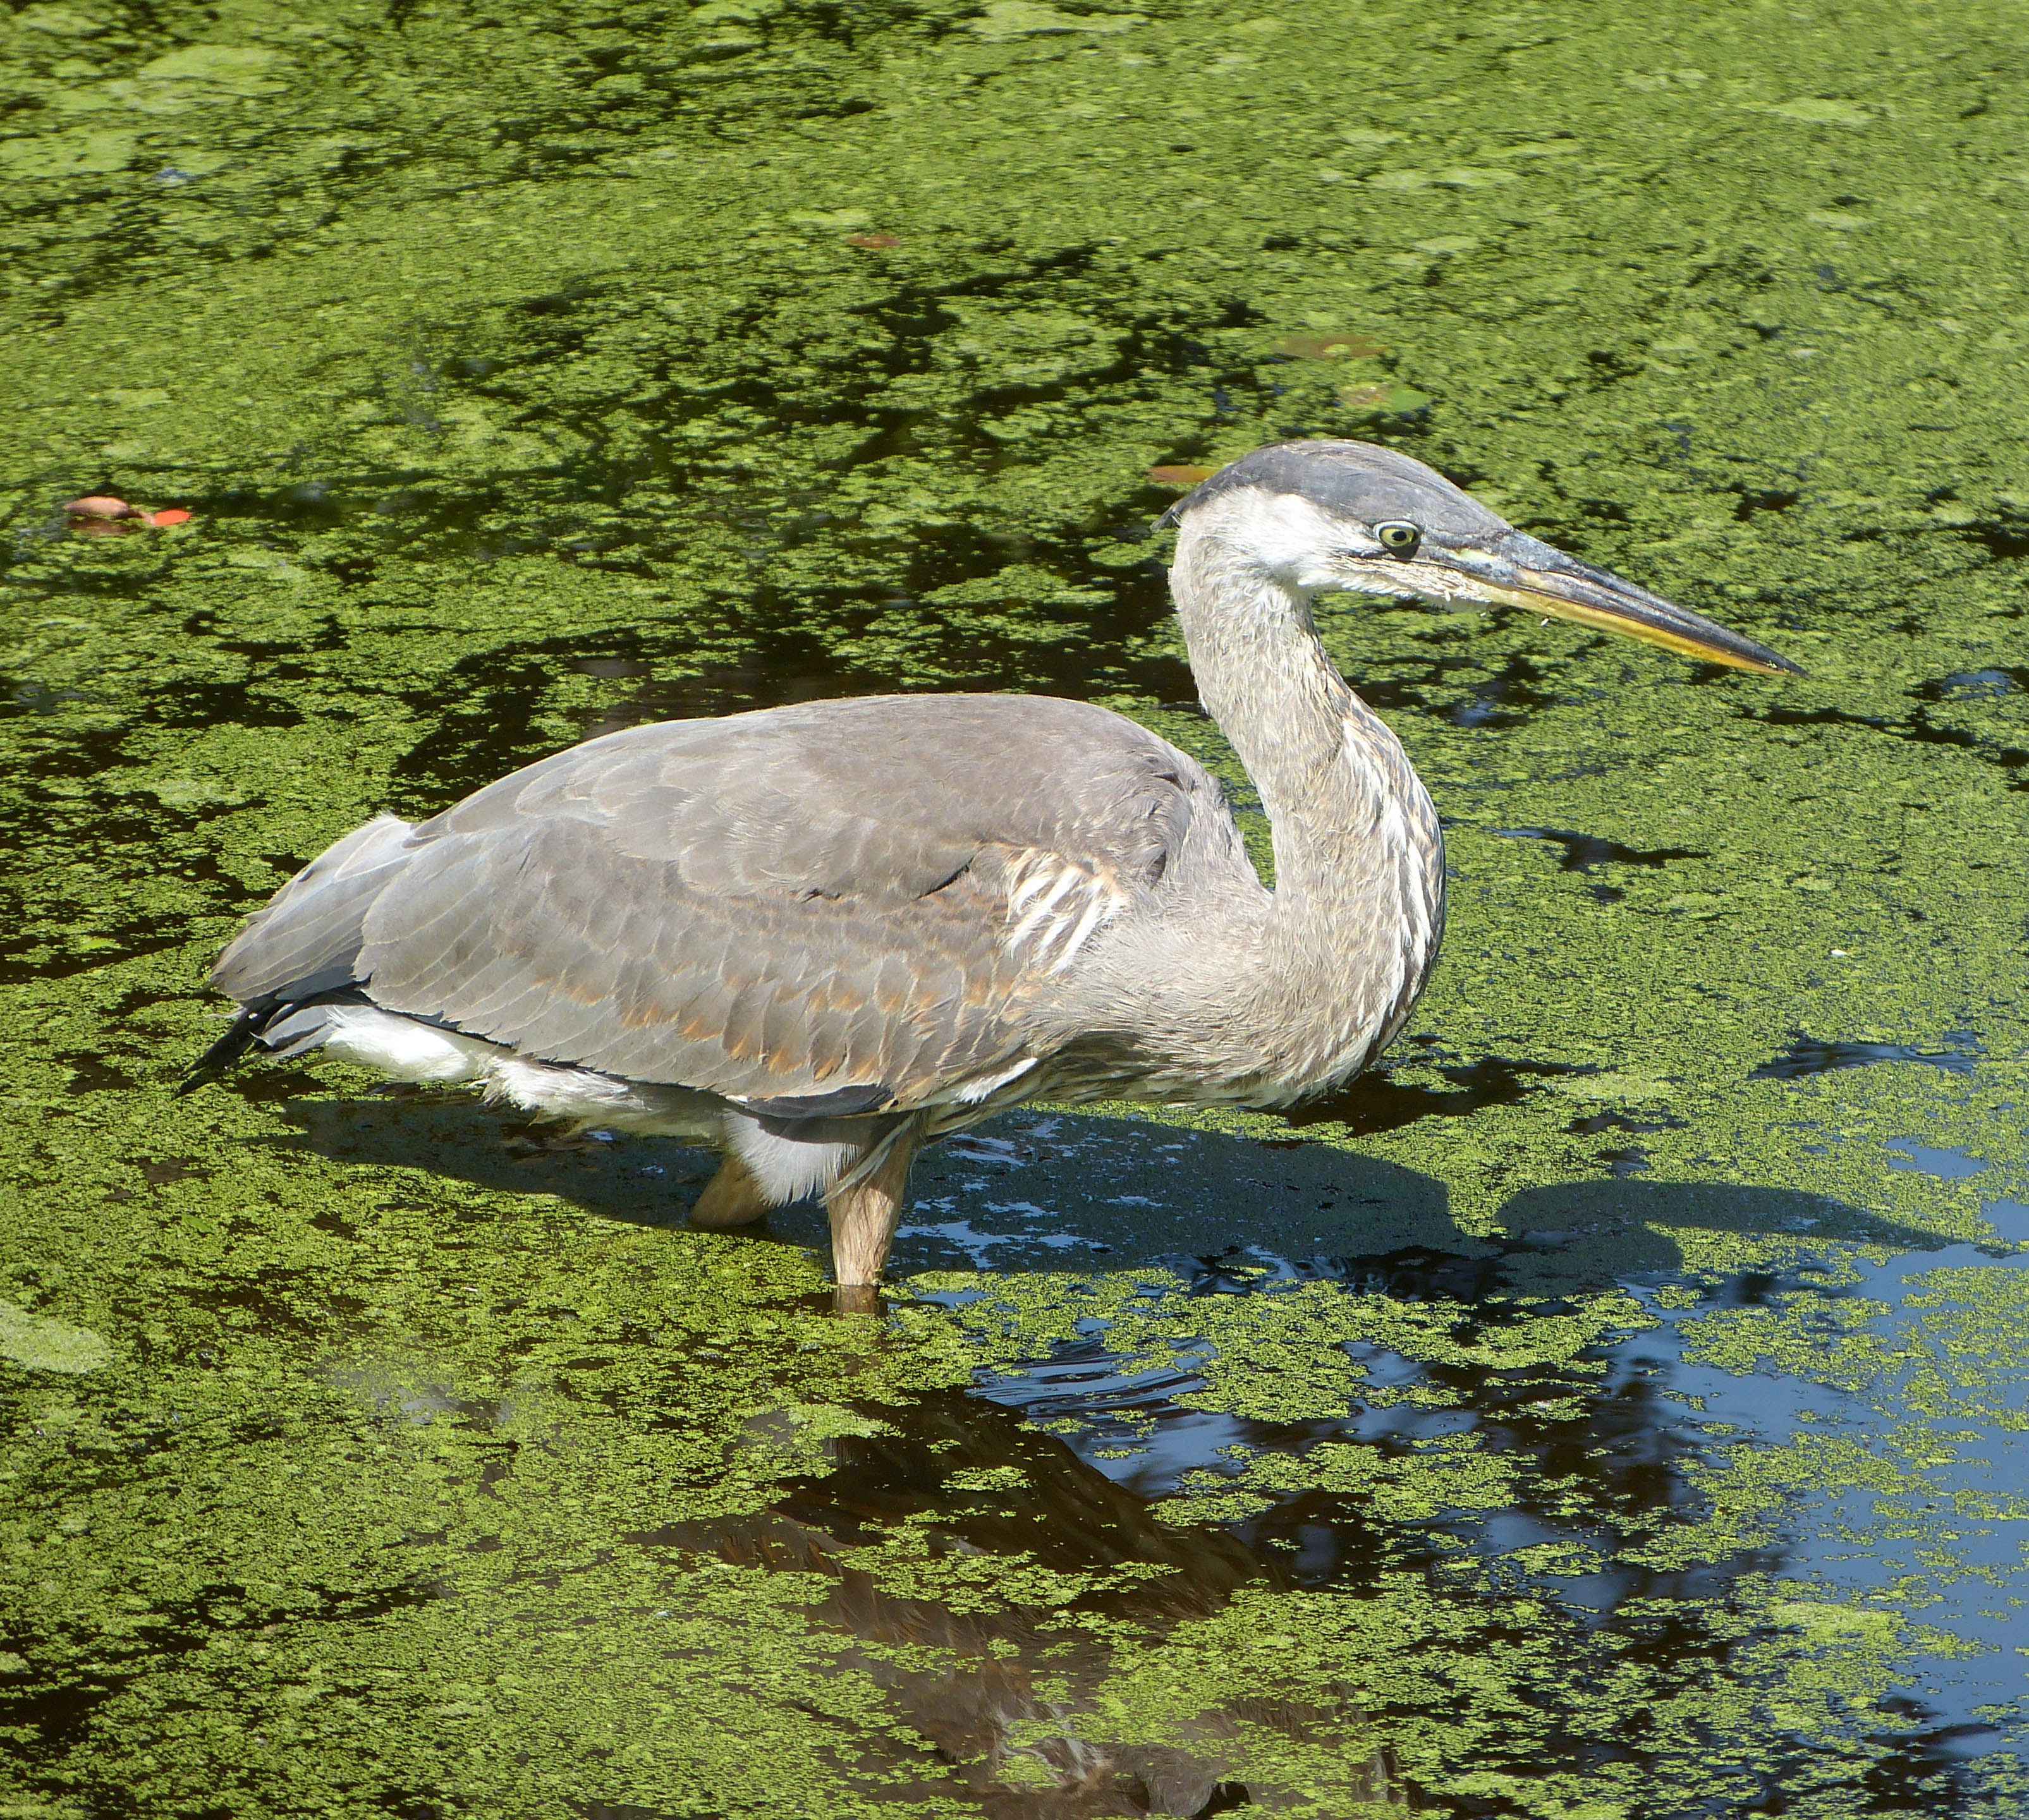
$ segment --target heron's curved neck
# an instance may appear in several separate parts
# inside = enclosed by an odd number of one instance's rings
[[[1172,590],[1202,702],[1231,743],[1259,791],[1271,828],[1277,878],[1259,963],[1280,988],[1318,997],[1320,1011],[1347,1029],[1365,1029],[1376,1045],[1392,1036],[1426,978],[1442,932],[1444,854],[1434,809],[1396,736],[1341,679],[1317,636],[1307,595],[1278,576],[1242,543],[1187,526],[1171,576]]]
[[[1436,821],[1429,799],[1394,734],[1355,694],[1334,668],[1315,629],[1308,598],[1275,576],[1244,550],[1203,536],[1181,542],[1170,583],[1201,700],[1234,748],[1259,793],[1273,834],[1278,909],[1299,920],[1314,907],[1341,899],[1351,878],[1396,863],[1402,843],[1423,836],[1430,862],[1437,862]]]

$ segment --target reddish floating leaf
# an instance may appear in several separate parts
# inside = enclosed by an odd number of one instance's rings
[[[187,521],[193,516],[188,510],[181,509],[165,509],[152,513],[150,523],[158,527],[166,527]]]
[[[902,243],[899,237],[889,233],[877,232],[852,234],[848,237],[849,244],[864,249],[873,250],[886,250],[898,246]]]

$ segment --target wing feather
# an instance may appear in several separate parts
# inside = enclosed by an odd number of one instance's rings
[[[346,838],[289,884],[222,957],[213,978],[244,1003],[357,984],[384,1008],[429,1017],[549,1060],[785,1105],[840,1095],[909,1106],[1027,1067],[1022,1011],[1137,895],[1155,891],[1196,820],[1226,816],[1216,784],[1192,761],[1142,728],[1097,707],[1044,698],[931,696],[859,699],[633,729],[570,750],[501,780],[412,830],[387,817]]]

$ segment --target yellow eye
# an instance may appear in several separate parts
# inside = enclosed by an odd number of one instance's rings
[[[1421,527],[1410,521],[1387,521],[1375,525],[1374,532],[1389,554],[1407,560],[1415,554],[1419,545],[1423,534]]]

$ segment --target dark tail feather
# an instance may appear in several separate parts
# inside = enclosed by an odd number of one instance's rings
[[[180,1098],[223,1075],[254,1044],[282,1007],[276,1003],[258,1003],[243,1008],[222,1036],[199,1057],[175,1093]]]
[[[312,992],[291,999],[267,998],[244,1006],[222,1036],[199,1057],[176,1092],[176,1097],[184,1096],[224,1074],[277,1023],[287,1015],[309,1006],[333,1003],[370,1003],[365,993],[353,984],[333,990]],[[284,1059],[317,1047],[317,1040],[284,1051]]]

